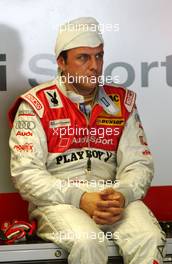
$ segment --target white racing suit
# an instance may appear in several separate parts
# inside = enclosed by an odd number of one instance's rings
[[[14,184],[24,199],[28,200],[30,204],[29,208],[30,218],[38,219],[38,235],[44,239],[50,240],[68,250],[69,254],[68,260],[69,264],[107,264],[107,232],[118,246],[124,259],[124,263],[135,264],[153,264],[162,263],[162,257],[164,252],[165,236],[149,209],[139,200],[143,198],[151,182],[153,174],[153,167],[152,158],[138,114],[135,104],[135,93],[123,88],[106,85],[100,88],[88,122],[84,114],[79,109],[79,104],[68,98],[66,92],[57,80],[37,86],[19,98],[9,112],[9,116],[12,126],[10,141],[11,155],[11,173]],[[112,225],[96,225],[92,218],[79,208],[80,198],[85,191],[90,192],[99,191],[108,187],[112,187],[123,193],[125,200],[125,208],[122,220]]]

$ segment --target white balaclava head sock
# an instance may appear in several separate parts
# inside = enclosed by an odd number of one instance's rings
[[[96,47],[104,43],[100,29],[99,23],[94,18],[90,17],[83,17],[73,20],[68,22],[68,23],[61,25],[58,34],[56,42],[55,49],[56,58],[59,58],[58,57],[62,51],[68,50],[73,48],[82,47]]]

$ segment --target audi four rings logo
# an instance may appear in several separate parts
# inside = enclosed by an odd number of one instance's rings
[[[19,129],[32,130],[36,127],[36,125],[34,121],[16,121],[15,126],[16,129]]]

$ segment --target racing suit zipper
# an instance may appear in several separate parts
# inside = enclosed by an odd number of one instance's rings
[[[87,126],[88,128],[88,134],[89,132],[88,137],[88,148],[90,152],[88,153],[87,168],[87,173],[90,174],[91,172],[91,157],[90,142],[90,128],[89,121]]]
[[[86,170],[85,170],[87,175],[90,176],[92,167],[91,160],[91,156],[90,143],[90,123],[89,125],[91,114],[93,109],[96,104],[97,103],[94,103],[88,116],[84,113],[82,111],[83,116],[84,115],[86,122],[88,130],[88,149],[90,152],[88,152],[88,158],[87,163]]]
[[[90,128],[89,124],[91,113],[91,111],[88,117],[86,114],[87,113],[85,113],[80,110],[81,114],[84,116],[86,123],[88,131],[88,150],[90,150]],[[89,176],[91,172],[91,154],[92,153],[88,152],[88,156],[87,163],[85,171],[85,173]]]
[[[85,105],[82,105],[82,111],[80,107],[81,106],[79,103],[78,106],[79,110],[80,108],[81,115],[82,113],[86,121],[88,132],[88,156],[87,163],[86,167],[85,172],[87,175],[88,176],[92,175],[91,174],[92,166],[91,162],[91,158],[90,141],[90,120],[91,114],[93,110],[93,109],[97,103],[96,101],[96,97],[97,91],[94,95],[93,101],[92,102],[92,106],[90,111],[88,115],[86,114],[85,103],[83,104]]]

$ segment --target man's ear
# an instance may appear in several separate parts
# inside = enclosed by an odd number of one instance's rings
[[[57,59],[57,63],[60,69],[63,71],[65,70],[65,62],[63,57],[61,56],[60,55]]]

